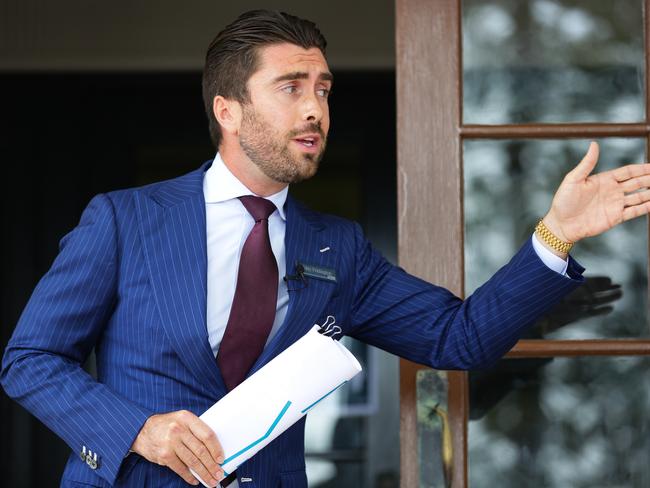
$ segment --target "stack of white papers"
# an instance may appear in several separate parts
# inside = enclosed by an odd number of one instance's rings
[[[361,371],[361,366],[354,356],[339,342],[319,332],[320,327],[316,324],[308,333],[239,385],[199,417],[214,430],[223,448],[225,460],[221,465],[227,475],[277,437],[325,398]],[[200,478],[193,472],[196,477],[206,486]]]

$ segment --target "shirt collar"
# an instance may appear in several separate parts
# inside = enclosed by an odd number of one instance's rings
[[[217,153],[211,166],[206,172],[203,186],[205,199],[206,203],[218,203],[237,198],[241,196],[248,195],[258,196],[250,190],[228,169],[219,153]],[[288,191],[288,185],[280,191],[265,198],[275,205],[281,218],[286,221],[286,217],[284,207],[287,197]]]

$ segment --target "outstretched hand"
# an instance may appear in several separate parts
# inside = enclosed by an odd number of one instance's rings
[[[591,174],[598,160],[599,148],[597,143],[592,142],[582,161],[570,172],[565,177],[553,199],[551,209],[544,219],[544,223],[557,237],[566,242],[574,243],[586,237],[598,235],[622,222],[650,213],[650,164],[632,164],[596,174]]]

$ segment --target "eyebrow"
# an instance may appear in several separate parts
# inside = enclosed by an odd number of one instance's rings
[[[273,79],[273,83],[277,83],[277,82],[294,80],[301,79],[305,79],[309,78],[309,74],[305,72],[300,72],[291,72],[277,77]],[[323,72],[317,77],[322,80],[333,82],[333,75],[328,72]]]

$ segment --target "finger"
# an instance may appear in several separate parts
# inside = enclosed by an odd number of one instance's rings
[[[211,486],[216,486],[217,481],[214,475],[210,473],[196,455],[184,444],[179,444],[176,449],[176,453],[181,462],[188,468],[191,468],[204,481]]]
[[[621,286],[617,284],[613,284],[611,278],[607,276],[595,276],[589,277],[589,281],[586,284],[589,290],[594,291],[607,290],[613,287],[616,288]]]
[[[594,168],[598,160],[599,152],[599,147],[596,142],[592,141],[589,146],[588,151],[580,162],[567,176],[576,181],[581,181],[587,178]]]
[[[629,193],[638,190],[642,188],[646,188],[650,187],[650,174],[644,174],[644,175],[633,177],[622,181],[620,185],[624,192]]]
[[[180,476],[183,480],[192,485],[199,485],[200,482],[194,477],[188,468],[187,465],[182,462],[178,456],[174,456],[167,465],[170,469]],[[204,481],[208,481],[204,479]]]
[[[650,174],[650,164],[646,163],[641,164],[630,164],[613,170],[614,178],[619,182],[630,180],[630,179]]]
[[[596,291],[609,288],[612,284],[611,282],[611,278],[607,276],[591,276],[586,278],[583,286],[577,289],[586,289],[590,291]]]
[[[623,221],[627,221],[632,219],[646,214],[650,212],[650,201],[643,204],[627,207],[623,211]]]
[[[187,424],[193,435],[205,445],[209,451],[213,459],[218,463],[222,463],[224,460],[224,456],[223,449],[215,433],[207,424],[197,417]]]
[[[223,476],[223,473],[220,467],[212,456],[205,444],[198,439],[190,432],[186,432],[182,438],[184,445],[196,456],[213,478],[217,478],[219,476]]]
[[[644,203],[650,201],[650,189],[645,191],[640,191],[635,193],[629,194],[624,197],[624,206],[627,207],[643,204]]]
[[[595,317],[609,314],[613,311],[613,307],[609,306],[604,306],[606,307],[601,307],[592,309],[588,311],[587,316],[591,317]]]
[[[615,290],[604,292],[599,292],[594,296],[593,301],[593,305],[601,305],[609,303],[620,299],[623,294],[622,290]]]

